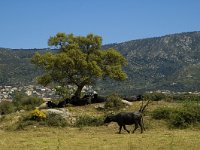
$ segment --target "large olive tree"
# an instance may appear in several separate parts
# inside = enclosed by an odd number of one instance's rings
[[[58,33],[54,36],[49,38],[48,43],[49,46],[55,47],[59,49],[59,51],[55,53],[56,52],[48,52],[44,54],[37,53],[33,56],[32,61],[35,64],[40,67],[44,70],[44,74],[37,79],[39,83],[45,86],[51,83],[55,83],[63,87],[67,85],[74,85],[77,87],[76,91],[74,95],[80,98],[82,88],[86,85],[90,85],[96,82],[98,78],[102,78],[107,77],[118,80],[123,80],[127,78],[126,74],[123,70],[123,66],[127,63],[126,59],[117,51],[112,48],[106,50],[102,50],[102,39],[100,36],[89,34],[86,36],[75,36],[72,34]]]

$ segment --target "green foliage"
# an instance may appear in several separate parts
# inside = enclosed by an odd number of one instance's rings
[[[194,101],[199,102],[200,102],[200,96],[198,95],[186,93],[187,94],[177,94],[173,95],[173,100],[178,101],[186,102],[191,101],[196,102]]]
[[[41,74],[41,70],[40,69],[36,69],[30,62],[31,58],[37,50],[29,49],[30,50],[20,49],[16,50],[6,49],[1,49],[0,47],[0,85],[18,85],[16,86],[23,85],[33,84],[33,79],[40,74]],[[44,50],[40,50],[41,54]]]
[[[162,93],[159,93],[155,92],[153,93],[146,93],[144,96],[145,99],[149,99],[153,101],[156,101],[165,100],[167,97],[168,96]]]
[[[105,104],[105,108],[107,109],[114,110],[118,110],[124,107],[125,106],[124,103],[123,104],[121,100],[122,100],[117,94],[113,94],[109,96],[108,96],[106,101]]]
[[[85,85],[89,85],[95,83],[98,78],[109,77],[113,79],[122,80],[126,79],[126,75],[123,71],[122,68],[127,62],[125,58],[121,54],[115,50],[111,48],[107,50],[101,50],[102,40],[100,36],[89,34],[85,37],[81,36],[75,36],[72,34],[67,35],[64,33],[57,33],[56,36],[50,38],[48,42],[49,46],[55,46],[60,49],[58,53],[47,53],[43,55],[38,53],[33,56],[32,61],[33,63],[43,69],[45,73],[38,78],[38,82],[43,85],[46,85],[53,82],[62,86],[70,84],[72,85],[76,85],[77,89],[75,93],[76,96],[80,97],[81,91]]]
[[[195,117],[190,111],[184,110],[178,110],[175,114],[174,113],[170,119],[170,122],[173,127],[181,128],[185,128],[192,124],[193,122],[194,124],[196,119],[193,117]]]
[[[199,105],[192,103],[188,103],[186,104],[180,108],[159,108],[153,111],[152,116],[155,119],[164,119],[168,121],[170,127],[180,128],[184,128],[188,127],[197,123],[200,123],[200,105]]]
[[[171,116],[174,110],[170,108],[166,107],[162,107],[164,108],[160,107],[156,109],[152,112],[152,117],[155,119],[159,119],[157,120],[164,119],[170,119]]]
[[[41,123],[44,124],[48,126],[55,127],[64,127],[68,125],[67,121],[60,115],[59,114],[52,113],[48,114],[47,118],[44,120],[45,121]]]
[[[76,123],[75,124],[76,127],[91,126],[99,126],[103,124],[103,117],[99,117],[86,115],[82,115],[84,116],[79,116],[77,119]]]
[[[197,103],[191,102],[186,103],[183,107],[183,109],[189,111],[193,114],[194,114],[195,117],[193,118],[195,118],[194,121],[195,122],[200,122],[200,105]]]
[[[0,104],[0,114],[8,114],[14,112],[16,108],[15,107],[12,102],[8,101],[1,101]]]
[[[16,92],[13,99],[13,104],[16,106],[17,110],[25,109],[26,110],[31,110],[43,103],[43,100],[40,98],[26,95],[25,93],[20,92]]]
[[[177,113],[174,113],[170,119],[170,124],[171,122],[172,127],[185,128],[191,125],[198,123],[200,123],[200,105],[197,105],[193,103],[188,103],[184,105],[183,108],[178,109],[176,112]]]
[[[63,86],[65,87],[58,86],[56,88],[55,86],[56,94],[57,95],[58,95],[63,99],[69,98],[73,93],[74,92],[72,88],[70,89],[69,87]]]

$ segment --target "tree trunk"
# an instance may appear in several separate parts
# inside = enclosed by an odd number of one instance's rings
[[[76,97],[80,99],[81,95],[81,92],[84,86],[85,85],[79,85],[74,95]]]

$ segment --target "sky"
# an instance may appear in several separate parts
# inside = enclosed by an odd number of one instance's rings
[[[196,31],[200,31],[200,0],[0,0],[0,47],[9,48],[45,48],[49,47],[47,43],[50,36],[54,36],[57,32],[63,32],[67,34],[73,33],[75,35],[85,36],[90,33],[101,36],[103,39],[103,44],[120,43],[126,41],[153,37],[157,37],[175,33]]]

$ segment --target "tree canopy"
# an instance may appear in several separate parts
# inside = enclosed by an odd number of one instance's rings
[[[56,35],[49,38],[48,43],[49,46],[59,49],[56,53],[49,52],[44,54],[36,53],[32,58],[32,62],[36,65],[40,67],[44,70],[44,74],[37,78],[39,84],[41,84],[45,86],[51,83],[55,83],[61,86],[72,85],[78,86],[74,96],[80,97],[81,92],[82,88],[86,85],[91,85],[95,83],[98,78],[103,78],[108,77],[112,79],[118,80],[122,80],[126,79],[127,75],[123,70],[123,66],[127,64],[127,60],[117,51],[115,49],[111,48],[104,50],[102,48],[102,38],[97,35],[89,34],[86,36],[74,36],[73,34],[57,33]]]

